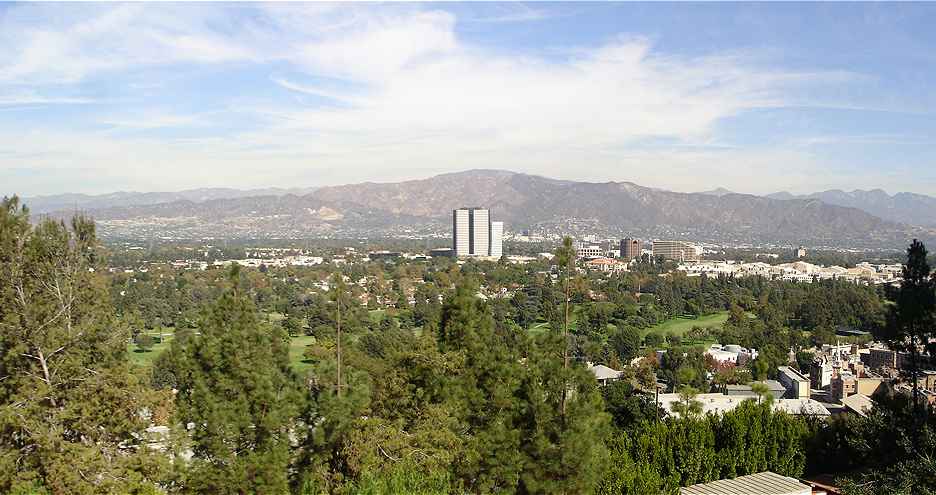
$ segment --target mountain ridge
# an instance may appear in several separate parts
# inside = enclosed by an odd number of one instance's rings
[[[818,199],[828,204],[861,209],[883,219],[928,227],[936,227],[936,197],[916,193],[904,192],[899,192],[892,195],[879,188],[867,190],[857,189],[850,191],[835,189],[800,195],[794,195],[788,192],[780,192],[767,195],[768,198],[781,200],[800,199]]]
[[[398,182],[382,183],[367,182],[315,188],[309,192],[214,198],[201,201],[183,198],[161,203],[84,209],[95,218],[103,235],[113,237],[213,237],[284,238],[387,236],[447,236],[453,207],[478,205],[490,208],[494,219],[506,221],[509,230],[531,229],[559,234],[592,232],[662,238],[689,238],[703,241],[794,245],[901,246],[912,236],[927,237],[934,233],[880,218],[855,208],[831,205],[816,198],[781,200],[749,194],[727,193],[719,195],[672,192],[641,186],[631,182],[577,182],[500,170],[478,169]],[[61,210],[50,215],[65,218],[75,210]]]

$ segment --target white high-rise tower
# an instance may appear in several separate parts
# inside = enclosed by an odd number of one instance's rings
[[[474,208],[469,210],[470,214],[471,245],[470,249],[471,255],[478,256],[489,256],[490,246],[490,215],[489,210],[480,208]]]
[[[503,254],[502,243],[503,245],[503,222],[495,221],[491,222],[490,237],[490,256],[500,258]]]
[[[503,222],[491,222],[490,211],[485,208],[461,208],[453,210],[453,251],[456,256],[463,256],[498,257],[502,256]]]
[[[470,249],[470,211],[466,208],[453,210],[453,248],[455,256],[467,256],[471,254]]]

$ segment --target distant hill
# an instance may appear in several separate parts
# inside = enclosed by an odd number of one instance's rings
[[[85,210],[116,207],[151,205],[183,200],[195,202],[201,202],[218,199],[224,199],[272,195],[276,196],[288,194],[305,194],[314,190],[314,188],[299,188],[287,189],[275,188],[242,190],[227,188],[202,188],[175,192],[118,192],[99,195],[73,194],[65,194],[29,197],[23,198],[23,202],[29,206],[33,213],[45,213],[63,210]]]
[[[732,191],[722,187],[717,188],[712,190],[699,192],[699,194],[711,195],[716,196],[723,196],[729,194],[736,194]]]
[[[928,227],[936,227],[936,197],[913,193],[901,192],[891,195],[880,189],[866,190],[854,190],[850,192],[834,189],[821,192],[798,196],[785,192],[776,193],[766,196],[773,199],[787,200],[792,199],[817,199],[829,204],[860,209],[886,220]]]
[[[699,193],[679,193],[647,188],[628,182],[591,183],[560,180],[499,170],[475,170],[395,183],[366,183],[318,188],[309,194],[286,194],[223,198],[198,201],[187,199],[155,204],[90,209],[105,236],[174,236],[293,237],[448,234],[452,208],[479,205],[492,209],[492,218],[505,221],[509,230],[536,228],[558,233],[594,232],[742,243],[748,242],[862,247],[901,246],[912,236],[924,237],[933,233],[885,220],[858,209],[832,205],[812,198],[781,201],[765,197],[727,192],[719,195]]]

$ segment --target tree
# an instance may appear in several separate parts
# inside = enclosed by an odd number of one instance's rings
[[[610,343],[621,360],[628,362],[636,356],[640,348],[640,334],[638,330],[630,326],[625,325],[618,328],[610,337]]]
[[[618,380],[601,387],[601,391],[604,401],[606,411],[611,415],[615,426],[621,429],[628,429],[642,422],[652,422],[661,416],[653,396],[640,391],[631,382],[624,380]]]
[[[506,346],[503,338],[496,333],[493,320],[487,307],[475,295],[477,287],[465,279],[458,284],[455,294],[443,305],[438,348],[444,353],[456,353],[464,357],[464,367],[461,372],[447,380],[451,406],[468,437],[463,457],[457,460],[454,467],[455,473],[469,491],[489,491],[512,490],[517,484],[523,460],[520,451],[521,432],[515,422],[519,414],[519,405],[515,398],[521,383],[520,362],[515,350]]]
[[[200,334],[183,343],[172,342],[181,356],[177,400],[180,423],[194,425],[190,432],[193,457],[188,467],[185,480],[186,491],[197,493],[282,493],[288,488],[289,435],[305,397],[289,366],[286,337],[278,327],[262,323],[255,306],[234,287],[224,293],[204,314],[199,325]],[[238,270],[235,264],[230,277],[236,279]]]
[[[772,404],[774,397],[769,388],[765,383],[760,382],[756,382],[751,385],[751,389],[757,396],[757,403]]]
[[[136,337],[135,341],[140,351],[145,352],[150,352],[155,344],[155,340],[152,336],[147,333],[142,333]]]
[[[644,338],[644,343],[647,347],[655,349],[661,347],[665,341],[663,335],[658,332],[649,332]]]
[[[555,255],[556,260],[559,267],[564,270],[565,278],[564,320],[563,325],[563,336],[565,343],[563,350],[563,368],[569,368],[569,346],[568,342],[571,295],[570,292],[570,280],[574,269],[575,255],[571,237],[565,236],[563,240],[562,246],[557,249]],[[563,416],[566,410],[566,399],[567,391],[563,388],[561,407]]]
[[[0,492],[78,494],[152,491],[164,474],[165,461],[142,445],[141,433],[149,424],[140,414],[146,407],[154,407],[135,376],[129,372],[126,344],[130,335],[126,326],[117,324],[100,267],[101,252],[91,220],[78,216],[68,225],[47,219],[31,227],[27,209],[14,197],[0,202],[0,405]]]
[[[703,408],[703,404],[695,398],[698,394],[698,390],[690,385],[696,377],[696,372],[693,368],[683,367],[677,370],[677,375],[679,387],[679,396],[680,400],[672,405],[673,411],[683,416],[694,416],[702,413]]]
[[[336,272],[333,276],[333,298],[335,303],[336,319],[336,362],[336,373],[337,377],[336,384],[336,394],[339,400],[342,394],[342,340],[341,317],[341,311],[342,307],[345,303],[347,289],[344,282],[344,277],[340,272]]]
[[[282,325],[284,329],[290,337],[298,336],[302,328],[302,323],[300,319],[295,317],[291,315],[287,315],[283,321]]]
[[[879,337],[886,339],[892,348],[910,353],[910,360],[908,373],[913,389],[913,402],[920,414],[922,410],[918,381],[921,348],[927,344],[929,338],[934,335],[934,323],[936,323],[936,280],[926,259],[927,251],[922,241],[914,240],[907,250],[907,261],[903,268],[903,280],[895,298],[895,304],[891,308],[886,325],[879,333]]]

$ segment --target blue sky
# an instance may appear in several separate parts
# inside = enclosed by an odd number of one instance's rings
[[[203,187],[303,187],[363,181],[392,181],[473,168],[500,168],[576,180],[625,181],[686,192],[721,187],[752,193],[865,188],[936,193],[936,4],[547,3],[419,4],[4,4],[0,7],[0,193],[31,195],[67,192],[155,191]]]

